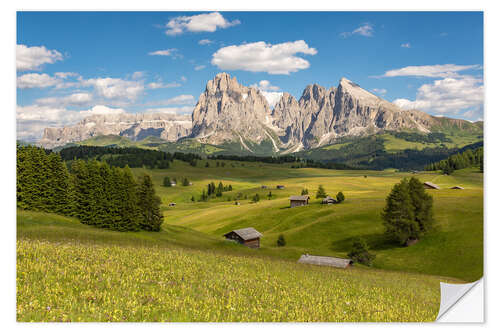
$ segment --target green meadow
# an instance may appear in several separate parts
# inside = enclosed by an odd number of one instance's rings
[[[54,214],[18,210],[17,235],[17,321],[433,321],[437,315],[440,300],[439,281],[459,283],[478,280],[483,273],[483,174],[475,169],[464,169],[447,176],[432,172],[414,174],[389,171],[363,171],[293,168],[288,164],[272,164],[231,161],[210,161],[208,168],[203,160],[195,167],[177,160],[166,170],[132,169],[136,176],[146,173],[152,176],[157,194],[161,197],[164,222],[161,232],[114,232],[81,224],[78,220]],[[412,247],[401,247],[385,237],[381,216],[387,194],[401,178],[412,176],[436,183],[442,190],[428,190],[434,198],[435,228]],[[298,264],[297,260],[303,253],[345,257],[354,237],[364,237],[376,256],[372,268],[357,264],[347,270]],[[223,234],[231,230],[252,226],[263,234],[260,249],[252,249],[224,240]],[[232,186],[233,190],[205,202],[199,202],[202,191],[211,181]],[[341,190],[347,199],[341,204],[323,205],[314,196],[320,183],[332,197]],[[288,196],[300,194],[305,187],[312,198],[308,206],[289,208]],[[162,185],[164,176],[177,179],[178,186],[166,188]],[[277,248],[276,241],[280,233],[285,236],[286,246]],[[185,176],[193,183],[190,187],[180,185]],[[258,192],[260,202],[252,203],[251,199]],[[451,190],[454,185],[464,186],[465,190]],[[276,189],[277,184],[286,186],[281,190]]]
[[[459,170],[450,176],[429,172],[414,174],[389,171],[362,171],[315,169],[294,169],[287,165],[226,161],[224,167],[216,167],[216,161],[210,161],[210,167],[205,167],[204,162],[195,167],[176,161],[170,170],[157,170],[134,169],[137,175],[145,172],[152,175],[158,193],[162,199],[166,224],[185,227],[218,237],[233,229],[253,227],[263,234],[261,252],[274,256],[297,260],[303,253],[345,257],[354,238],[359,236],[364,237],[377,256],[373,264],[376,268],[414,272],[451,277],[473,282],[483,275],[483,175],[478,170],[472,169]],[[403,178],[415,176],[422,181],[431,181],[440,186],[442,190],[429,190],[434,198],[435,228],[418,243],[410,247],[402,247],[386,239],[380,214],[385,204],[385,199],[394,184]],[[224,193],[222,197],[203,202],[191,202],[192,195],[198,201],[202,191],[212,180],[217,185],[219,181],[232,186],[234,191]],[[345,203],[334,205],[321,205],[319,199],[315,199],[315,191],[320,184],[324,186],[328,194],[334,196],[341,190],[346,196]],[[311,200],[309,206],[289,208],[289,195],[299,195],[304,188],[308,189]],[[163,176],[180,179],[186,177],[193,182],[193,186],[162,187]],[[284,234],[288,246],[278,248],[275,243],[279,234]],[[261,199],[258,203],[252,203],[251,198],[257,192]],[[235,198],[239,192],[244,199],[239,199],[240,205],[235,205]],[[454,185],[461,185],[465,190],[451,190]],[[278,184],[286,186],[282,191],[275,188]],[[176,207],[167,206],[175,201]],[[267,196],[271,190],[271,201]],[[262,189],[262,184],[269,188]]]

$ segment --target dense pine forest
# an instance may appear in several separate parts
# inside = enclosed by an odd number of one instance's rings
[[[93,159],[86,161],[82,159],[74,159],[69,164],[69,169],[59,153],[50,152],[34,146],[17,146],[17,204],[19,208],[38,211],[50,212],[77,217],[82,223],[98,227],[121,231],[133,231],[140,230],[159,231],[163,218],[160,208],[161,200],[155,193],[151,179],[147,174],[136,180],[128,166],[122,168],[111,166],[106,162]]]
[[[451,174],[453,171],[470,167],[479,167],[481,172],[483,171],[483,147],[475,149],[468,149],[460,153],[452,155],[447,158],[437,162],[429,164],[425,168],[425,170],[432,171],[441,170],[445,174]]]

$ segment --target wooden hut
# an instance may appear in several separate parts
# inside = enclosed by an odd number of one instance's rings
[[[330,196],[328,196],[322,200],[322,204],[334,204],[338,202],[333,198]]]
[[[290,206],[291,208],[295,207],[308,205],[308,202],[310,198],[308,195],[302,195],[298,196],[291,196],[290,199]]]
[[[263,235],[251,227],[245,228],[231,231],[223,236],[227,239],[235,241],[246,246],[250,248],[260,248],[260,239]]]
[[[424,182],[424,186],[428,189],[439,189],[441,188],[437,185],[431,182]]]
[[[276,188],[279,189],[283,189],[286,187],[283,185],[277,185]]]
[[[302,255],[298,261],[298,263],[317,265],[324,266],[328,266],[340,268],[347,268],[353,265],[353,261],[350,259],[346,259],[333,257],[319,256],[315,256],[306,254]]]
[[[265,185],[262,185],[261,187],[262,189],[266,189],[269,188]]]
[[[176,203],[172,202],[168,204],[170,205],[168,206],[172,207],[176,206]]]
[[[454,186],[450,189],[456,189],[463,190],[464,188],[460,186]]]

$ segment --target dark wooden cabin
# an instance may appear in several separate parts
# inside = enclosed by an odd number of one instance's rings
[[[223,236],[227,239],[235,241],[246,246],[250,248],[260,248],[260,239],[263,235],[251,227],[245,228],[231,231]]]
[[[307,195],[303,195],[299,196],[291,196],[290,199],[290,206],[291,208],[295,207],[308,205],[308,204],[310,197]]]

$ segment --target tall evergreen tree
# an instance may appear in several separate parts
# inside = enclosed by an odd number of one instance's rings
[[[156,195],[150,175],[144,175],[138,189],[138,205],[140,209],[141,214],[141,218],[139,224],[140,228],[144,230],[153,231],[159,231],[163,222],[163,215],[160,209],[161,199]]]
[[[316,198],[325,198],[327,195],[323,186],[321,185],[320,184],[316,193]]]

